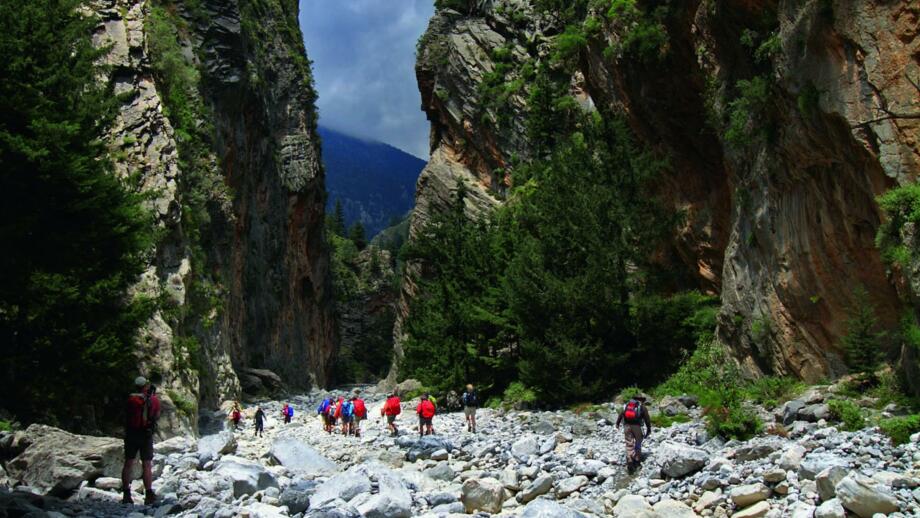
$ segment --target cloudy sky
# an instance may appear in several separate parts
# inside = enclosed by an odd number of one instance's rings
[[[300,22],[309,58],[314,62],[313,68],[319,99],[320,124],[356,136],[385,142],[424,159],[428,158],[428,123],[422,110],[414,72],[415,43],[426,27],[433,10],[433,0],[301,0]]]

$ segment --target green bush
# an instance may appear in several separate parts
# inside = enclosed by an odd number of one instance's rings
[[[724,139],[730,144],[738,148],[746,147],[753,143],[755,139],[764,135],[767,129],[764,123],[772,89],[768,78],[761,76],[756,76],[749,80],[740,80],[735,84],[739,96],[727,104],[729,120]]]
[[[4,420],[0,420],[0,432],[12,432],[12,424],[10,421]]]
[[[882,431],[891,438],[893,444],[898,445],[908,442],[911,435],[920,431],[920,413],[908,416],[891,418],[882,420],[879,424]]]
[[[535,392],[519,382],[512,382],[507,388],[504,393],[503,400],[505,405],[516,408],[527,407],[531,407],[537,403],[537,396]]]
[[[673,416],[668,416],[663,413],[659,413],[652,416],[651,419],[652,425],[657,428],[666,428],[676,423],[685,423],[691,421],[691,419],[686,413],[679,413]]]
[[[174,390],[167,390],[167,394],[179,413],[190,418],[194,418],[197,413],[197,403]]]
[[[741,405],[728,404],[718,405],[710,401],[704,408],[707,431],[712,435],[727,438],[742,440],[749,439],[763,430],[763,423],[752,410]]]
[[[846,321],[846,333],[842,339],[846,362],[853,372],[861,374],[872,375],[879,365],[885,350],[884,340],[886,333],[880,330],[875,308],[870,299],[868,291],[861,285],[853,290],[853,301],[848,309],[848,317]]]
[[[791,378],[767,376],[756,379],[748,384],[744,389],[746,397],[753,402],[761,404],[767,407],[774,407],[794,398],[805,389],[805,383]]]
[[[851,401],[842,399],[833,399],[828,402],[830,412],[833,418],[843,424],[842,428],[847,431],[856,431],[861,429],[865,426],[864,410]]]

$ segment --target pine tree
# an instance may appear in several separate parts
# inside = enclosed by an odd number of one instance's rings
[[[359,250],[363,250],[367,246],[367,242],[364,227],[359,220],[353,224],[348,233],[348,237],[355,245]]]
[[[0,239],[6,251],[0,255],[0,341],[4,366],[0,381],[5,407],[26,420],[41,415],[71,417],[74,407],[118,394],[136,372],[132,345],[137,327],[149,316],[152,303],[128,299],[126,292],[143,268],[145,254],[152,242],[152,224],[140,201],[113,173],[101,137],[114,114],[116,99],[110,86],[98,82],[101,52],[92,46],[91,37],[97,21],[83,13],[81,0],[4,0],[0,5],[0,161],[0,190],[6,198],[0,206]]]
[[[346,226],[343,206],[340,199],[336,199],[334,206],[334,210],[330,224],[330,231],[336,235],[344,237],[346,230]]]
[[[846,333],[843,339],[847,365],[855,372],[861,374],[873,374],[878,367],[884,352],[883,341],[885,334],[879,330],[878,320],[867,290],[860,286],[853,290],[853,301],[848,310],[848,317],[846,323]]]

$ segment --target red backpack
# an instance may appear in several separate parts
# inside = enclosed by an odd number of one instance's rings
[[[419,413],[422,418],[426,419],[430,419],[434,417],[435,413],[435,405],[428,400],[423,400],[419,405]]]
[[[394,397],[387,400],[385,404],[384,413],[389,416],[395,416],[401,414],[401,408],[400,401],[398,397]]]
[[[627,423],[636,423],[641,420],[642,404],[638,401],[633,399],[626,403],[623,414],[624,418]]]
[[[361,419],[365,419],[367,416],[367,410],[364,401],[361,399],[356,399],[354,402],[354,414]]]
[[[135,430],[146,430],[151,427],[153,420],[149,418],[151,411],[150,409],[151,405],[149,398],[143,393],[135,393],[128,396],[126,414],[127,414],[126,425],[128,429]]]

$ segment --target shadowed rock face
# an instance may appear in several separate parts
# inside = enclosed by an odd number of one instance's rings
[[[585,105],[624,113],[639,140],[668,157],[672,169],[661,182],[661,196],[687,215],[664,259],[674,265],[680,287],[721,293],[723,306],[719,319],[719,335],[750,374],[771,373],[798,376],[811,381],[844,373],[839,345],[855,286],[865,286],[884,326],[895,326],[901,309],[893,283],[873,242],[882,217],[874,198],[893,186],[914,181],[920,171],[918,83],[918,9],[903,2],[833,0],[805,2],[759,0],[726,6],[718,2],[685,2],[672,6],[666,21],[668,51],[659,59],[619,58],[603,51],[618,40],[616,27],[604,26],[579,56],[573,79],[573,94]],[[462,14],[444,8],[436,13],[422,42],[417,69],[424,110],[431,121],[432,160],[419,181],[412,227],[415,233],[449,198],[455,177],[476,179],[480,210],[498,203],[510,179],[494,177],[493,170],[505,166],[513,155],[528,156],[522,128],[526,94],[512,96],[500,125],[498,113],[481,108],[479,88],[485,75],[497,66],[494,49],[510,45],[512,64],[529,58],[547,58],[548,38],[561,31],[552,20],[534,14],[526,1],[500,0]],[[736,82],[764,73],[741,40],[745,29],[758,27],[766,11],[776,11],[777,52],[767,59],[767,76],[774,82],[762,124],[770,125],[769,135],[740,148],[725,141],[729,100],[737,99]],[[400,308],[404,319],[419,269],[410,265]],[[818,92],[812,107],[802,105],[810,92]],[[401,332],[401,317],[396,326],[397,350]]]
[[[325,195],[316,129],[315,94],[297,22],[297,1],[275,0],[262,9],[245,2],[205,2],[211,16],[208,25],[200,30],[206,55],[205,67],[210,73],[207,98],[215,112],[216,148],[226,182],[234,191],[233,218],[220,223],[215,234],[217,264],[228,292],[220,328],[236,367],[262,367],[277,372],[292,389],[325,383],[334,346],[334,331],[327,251],[322,237]]]

